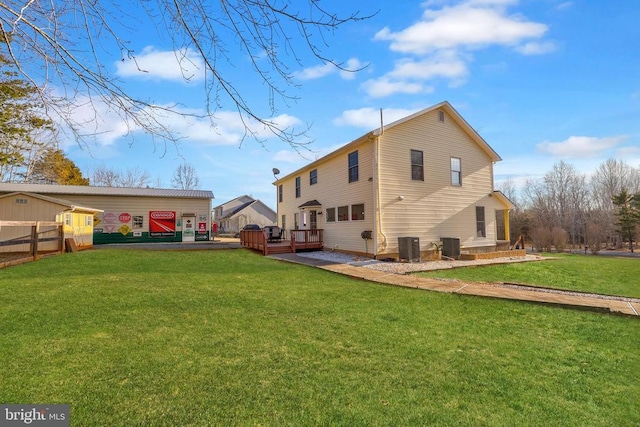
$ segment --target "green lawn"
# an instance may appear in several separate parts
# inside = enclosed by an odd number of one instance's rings
[[[469,268],[453,269],[419,273],[419,275],[427,277],[452,278],[468,281],[497,282],[512,282],[571,290],[632,297],[640,297],[640,259],[603,256],[556,254],[545,254],[546,257],[551,257],[555,259],[543,262],[507,264]]]
[[[70,403],[72,426],[319,426],[507,425],[512,426],[637,426],[640,422],[640,385],[637,374],[640,363],[640,321],[634,318],[556,308],[548,306],[398,288],[356,280],[309,267],[278,262],[244,250],[193,252],[169,252],[106,249],[62,255],[0,271],[0,403]]]

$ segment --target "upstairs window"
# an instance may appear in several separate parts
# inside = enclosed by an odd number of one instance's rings
[[[451,184],[454,186],[460,186],[462,185],[461,166],[461,159],[456,157],[452,157],[451,160]]]
[[[411,172],[412,180],[417,180],[424,181],[423,152],[418,150],[411,150]]]
[[[283,186],[281,183],[278,187],[278,199],[279,203],[282,203],[283,201]]]
[[[298,198],[301,196],[301,179],[300,177],[296,177],[295,180],[295,197]]]
[[[348,167],[349,183],[359,181],[358,160],[358,151],[354,151],[348,155]]]
[[[312,185],[316,184],[318,180],[317,179],[317,169],[313,169],[315,170],[310,171],[310,185]]]

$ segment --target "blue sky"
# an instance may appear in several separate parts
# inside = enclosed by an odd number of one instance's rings
[[[167,124],[184,136],[178,147],[157,145],[145,135],[129,132],[117,115],[97,103],[101,120],[92,122],[87,132],[99,130],[98,138],[82,150],[74,140],[63,141],[62,147],[86,175],[100,164],[119,171],[136,167],[149,173],[153,186],[171,187],[171,175],[182,161],[195,167],[202,188],[215,194],[214,206],[247,193],[275,208],[272,168],[277,167],[283,175],[379,126],[379,108],[383,109],[386,123],[447,99],[504,159],[495,165],[496,183],[511,178],[516,184],[546,174],[557,161],[565,160],[587,175],[608,158],[620,159],[640,168],[640,25],[640,1],[542,0],[395,1],[341,2],[330,0],[326,6],[344,14],[358,10],[365,14],[379,12],[370,19],[346,25],[333,33],[322,53],[349,67],[369,66],[356,73],[344,73],[334,67],[304,57],[302,66],[290,61],[298,86],[287,89],[298,100],[278,103],[277,121],[302,128],[309,124],[310,150],[299,153],[278,139],[267,139],[263,146],[250,139],[240,144],[237,114],[223,101],[215,128],[207,121],[167,118]],[[198,58],[192,59],[192,80],[184,82],[170,40],[153,30],[135,32],[131,43],[142,72],[130,62],[106,58],[106,65],[137,95],[163,105],[177,104],[186,111],[202,112],[204,95]],[[230,62],[225,67],[247,91],[244,96],[258,108],[267,111],[268,93],[246,69],[245,58],[230,52]]]

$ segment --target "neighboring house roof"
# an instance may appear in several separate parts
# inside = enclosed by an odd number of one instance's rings
[[[73,202],[57,198],[50,197],[43,195],[34,193],[22,192],[15,192],[3,195],[0,195],[0,199],[5,198],[14,197],[17,195],[24,195],[55,204],[62,206],[73,212],[77,211],[80,212],[85,212],[94,213],[103,212],[103,210],[84,206],[75,204]]]
[[[247,200],[247,202],[251,202],[256,200],[247,195],[242,195],[244,196],[240,196],[221,204],[212,208],[214,209],[223,208],[224,211],[224,207],[236,201],[243,199]]]
[[[256,202],[254,199],[253,201],[247,202],[234,209],[223,217],[219,218],[221,220],[226,219],[232,217],[249,206],[255,203]]]
[[[377,129],[369,132],[359,137],[338,149],[320,158],[309,164],[290,173],[283,177],[276,180],[273,184],[276,185],[282,181],[305,170],[312,169],[317,165],[331,158],[352,150],[357,146],[368,140],[381,136],[385,130],[389,130],[419,116],[441,109],[447,112],[453,119],[486,154],[495,162],[503,160],[475,130],[446,100],[440,103],[427,108]]]
[[[0,183],[0,192],[24,192],[44,194],[64,194],[87,195],[120,196],[153,197],[180,198],[193,198],[214,199],[213,192],[206,190],[190,190],[168,189],[144,188],[101,187],[93,186],[77,186],[15,183]]]
[[[258,199],[254,199],[249,196],[245,195],[231,200],[212,209],[215,210],[221,208],[225,211],[224,206],[228,205],[235,201],[245,198],[250,199],[250,200],[234,208],[230,211],[223,214],[223,216],[215,219],[218,221],[231,218],[249,207],[259,204],[266,209],[275,215],[273,216],[277,215],[275,211]]]

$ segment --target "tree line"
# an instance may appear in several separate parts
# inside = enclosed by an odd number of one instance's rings
[[[636,168],[621,160],[609,159],[599,165],[595,172],[588,178],[586,174],[580,173],[569,163],[562,161],[554,165],[551,170],[540,179],[527,181],[521,188],[517,188],[512,180],[508,180],[502,184],[500,190],[518,206],[512,213],[510,224],[512,238],[522,236],[538,250],[547,251],[553,248],[562,252],[568,245],[588,249],[593,253],[597,253],[605,247],[620,248],[628,244],[630,249],[634,251],[634,244],[640,237],[640,168]]]

